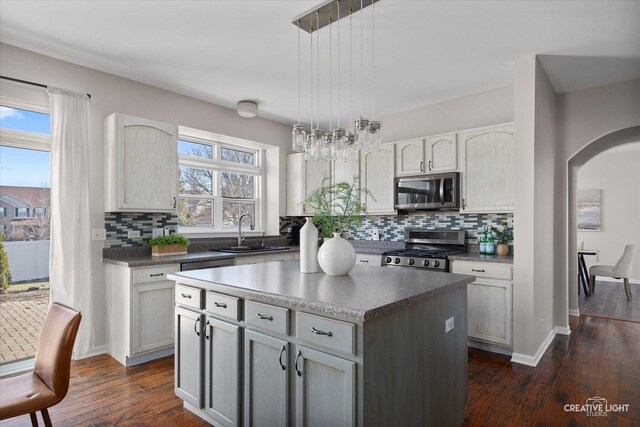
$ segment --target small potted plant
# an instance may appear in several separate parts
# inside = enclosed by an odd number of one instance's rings
[[[149,245],[152,251],[152,256],[163,256],[187,254],[187,250],[189,243],[188,239],[182,235],[178,234],[170,234],[168,235],[159,236],[150,240]]]
[[[513,242],[513,229],[508,226],[508,222],[506,220],[501,222],[502,230],[492,226],[493,233],[496,238],[497,247],[496,248],[496,254],[501,256],[505,256],[509,254],[509,242]]]

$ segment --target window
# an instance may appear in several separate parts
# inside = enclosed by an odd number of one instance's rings
[[[27,218],[29,215],[29,208],[19,207],[20,208],[15,208],[15,217],[18,218]]]
[[[4,207],[0,207],[0,217],[6,217],[6,208]]]
[[[261,228],[262,222],[261,190],[262,172],[260,158],[261,154],[260,150],[234,146],[214,141],[183,137],[178,141],[179,163],[179,193],[178,218],[181,231],[227,231],[238,226],[239,217],[246,213],[252,218],[257,228]]]

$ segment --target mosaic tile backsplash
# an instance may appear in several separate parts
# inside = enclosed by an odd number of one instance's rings
[[[152,237],[152,228],[160,228],[169,227],[171,233],[177,232],[177,226],[178,222],[177,215],[173,214],[159,213],[105,213],[105,221],[106,237],[105,248],[124,247],[130,247],[145,246]],[[133,239],[127,238],[128,230],[139,230],[142,237]]]
[[[360,227],[352,228],[347,237],[358,240],[371,240],[371,228],[378,228],[380,232],[380,240],[389,241],[402,241],[404,237],[404,227],[423,228],[428,229],[467,230],[467,244],[478,244],[479,232],[482,227],[489,226],[499,226],[505,219],[512,228],[513,226],[513,214],[509,213],[491,214],[463,214],[447,212],[428,213],[420,212],[415,214],[391,216],[373,216],[364,220]],[[288,227],[295,225],[303,225],[305,221],[303,217],[280,217],[280,234],[286,234]]]

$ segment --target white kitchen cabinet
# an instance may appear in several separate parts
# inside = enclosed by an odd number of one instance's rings
[[[425,139],[426,163],[425,170],[429,173],[437,172],[454,171],[457,169],[457,133],[451,133],[437,136],[432,136]]]
[[[364,207],[367,213],[376,215],[389,214],[395,214],[394,191],[394,179],[395,151],[394,144],[382,144],[378,152],[362,153],[361,164],[361,186],[371,191],[373,197],[365,194],[363,198]]]
[[[476,281],[468,285],[467,290],[468,328],[469,346],[500,351],[499,347],[486,347],[486,344],[498,346],[504,348],[512,348],[512,264],[489,263],[453,260],[451,272],[455,273],[476,275]]]
[[[173,309],[174,303],[174,282],[166,279],[167,274],[180,271],[179,264],[173,264],[150,267],[130,268],[125,266],[105,264],[106,298],[109,348],[111,356],[127,367],[172,354],[174,339]]]
[[[421,174],[426,171],[425,164],[425,140],[421,138],[395,142],[396,156],[396,176],[404,176]]]
[[[297,425],[310,427],[317,426],[341,426],[346,427],[355,425],[356,403],[356,364],[348,360],[299,345],[295,361],[296,379],[296,392],[295,401]]]
[[[174,125],[116,113],[105,118],[105,152],[106,162],[105,191],[105,212],[176,212],[177,204],[177,184],[178,178],[177,147],[178,127]]]
[[[177,396],[196,408],[203,408],[203,365],[204,357],[202,345],[203,339],[202,331],[204,316],[197,312],[185,308],[175,307],[175,329],[176,333],[175,350],[174,388]]]
[[[305,205],[305,199],[310,193],[319,188],[325,178],[331,179],[331,165],[330,161],[320,159],[312,161],[305,161],[304,153],[290,154],[287,158],[287,216],[309,216],[313,215],[313,209]],[[331,184],[327,181],[326,185]]]
[[[354,181],[354,176],[358,177],[359,182],[360,180],[360,153],[357,153],[358,157],[358,161],[354,162],[346,162],[341,159],[333,160],[332,179],[332,183],[345,182],[350,184]]]
[[[204,331],[205,355],[204,359],[205,365],[205,396],[204,409],[207,414],[225,426],[237,426],[240,422],[240,386],[241,382],[240,357],[240,327],[211,317],[207,317]]]
[[[366,254],[356,253],[356,265],[375,266],[382,266],[382,260],[381,255],[371,254]]]
[[[268,262],[285,261],[296,259],[298,254],[294,253],[283,253],[279,254],[268,254],[256,256],[247,256],[239,257],[235,258],[235,265],[241,265],[256,264]]]
[[[289,379],[289,352],[290,344],[286,341],[249,330],[245,331],[244,362],[244,427],[288,427],[290,394]]]
[[[461,213],[484,213],[513,212],[514,198],[513,160],[514,148],[514,137],[513,124],[477,129],[459,133],[460,161],[462,168],[462,193]]]

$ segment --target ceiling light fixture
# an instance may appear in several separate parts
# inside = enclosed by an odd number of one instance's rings
[[[246,118],[252,118],[257,116],[258,111],[258,107],[257,103],[253,101],[244,100],[237,103],[236,110],[239,116]]]
[[[375,120],[375,22],[374,5],[378,0],[329,0],[312,10],[304,13],[291,22],[298,27],[298,122],[292,126],[292,151],[305,151],[305,159],[312,160],[320,158],[331,160],[341,157],[345,161],[358,161],[358,151],[372,152],[379,150],[382,122]],[[352,42],[352,13],[361,12],[360,57],[360,116],[354,123],[351,118],[352,132],[341,127],[341,83],[340,26],[339,22],[344,16],[349,16],[349,61],[351,110],[353,109]],[[300,122],[301,88],[301,80],[300,29],[310,33],[311,43],[310,104],[311,124],[309,133]],[[320,73],[319,30],[325,26],[329,26],[329,97],[329,128],[325,131],[320,126]],[[365,118],[364,109],[365,92],[364,87],[364,14],[363,9],[368,6],[372,6],[372,26],[371,45],[372,49],[371,100],[371,120]],[[337,127],[333,128],[333,41],[332,26],[335,22],[338,27],[338,84],[338,106]],[[316,59],[315,63],[316,73],[316,107],[314,112],[314,66],[313,43],[314,31],[316,35]]]

